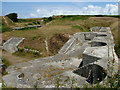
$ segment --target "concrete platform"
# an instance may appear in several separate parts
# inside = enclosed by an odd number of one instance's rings
[[[109,27],[101,27],[96,30],[91,32],[87,32],[77,33],[72,36],[68,41],[61,49],[57,55],[49,57],[37,59],[13,65],[8,67],[6,70],[9,74],[2,77],[3,81],[3,83],[7,86],[21,88],[25,87],[29,88],[29,87],[33,88],[36,84],[38,88],[42,88],[55,87],[57,83],[56,83],[59,77],[59,81],[60,87],[70,87],[72,86],[83,87],[87,84],[90,84],[98,82],[103,83],[102,81],[104,81],[110,73],[109,70],[111,66],[114,73],[118,71],[118,58],[114,50],[114,41]],[[24,77],[17,78],[19,75],[20,77],[22,72],[24,75]],[[73,84],[72,82],[74,79],[75,83]]]

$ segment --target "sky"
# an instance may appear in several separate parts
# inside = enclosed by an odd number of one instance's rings
[[[84,1],[84,2],[81,0],[74,0],[77,2],[72,2],[74,1],[70,0],[71,2],[66,1],[68,0],[63,0],[67,2],[61,2],[63,1],[58,2],[58,0],[57,1],[56,3],[54,0],[53,1],[55,2],[49,2],[46,0],[46,2],[44,2],[37,0],[40,2],[38,2],[34,0],[34,3],[32,0],[28,2],[27,0],[23,2],[18,0],[15,1],[17,2],[13,2],[16,0],[4,0],[6,1],[2,2],[2,16],[3,16],[10,13],[16,13],[18,14],[18,18],[36,18],[47,17],[55,15],[118,15],[118,1],[116,0],[117,1],[110,0],[108,1],[110,2],[106,2],[109,0],[106,1],[107,0],[101,0],[101,2],[97,2],[98,1],[96,0],[95,0],[96,2],[89,2],[91,1],[89,0],[85,2],[85,0]]]

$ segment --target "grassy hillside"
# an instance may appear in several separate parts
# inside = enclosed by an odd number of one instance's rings
[[[13,24],[12,19],[11,21],[8,17],[4,16],[3,18],[2,16],[2,32],[12,31],[12,27],[14,26],[14,22]]]
[[[90,16],[73,16],[69,15],[71,16],[55,16],[48,18],[43,18],[44,21],[41,21],[41,19],[20,19],[19,22],[15,23],[15,24],[19,26],[23,26],[26,24],[35,22],[39,21],[45,26],[37,29],[25,30],[16,31],[6,32],[5,31],[2,35],[3,37],[3,41],[5,41],[12,37],[24,37],[25,39],[19,46],[19,48],[23,49],[24,48],[30,49],[37,50],[42,53],[41,55],[35,54],[37,53],[33,53],[27,52],[27,53],[21,50],[13,54],[13,56],[16,56],[22,58],[27,58],[27,59],[23,61],[29,60],[28,59],[28,56],[30,60],[34,58],[50,56],[51,55],[57,54],[57,53],[60,49],[66,42],[69,38],[70,35],[72,35],[77,32],[88,32],[91,27],[96,26],[111,27],[111,30],[113,34],[115,41],[115,42],[117,46],[118,34],[118,18],[114,17],[110,17],[106,16],[102,17]],[[49,52],[48,53],[46,49],[46,45],[45,41],[47,41],[48,45]],[[6,56],[5,54],[4,57]],[[117,48],[119,48],[118,46]],[[118,50],[117,52],[119,52]]]

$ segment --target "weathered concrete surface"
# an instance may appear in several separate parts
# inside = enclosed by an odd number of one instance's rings
[[[17,47],[24,39],[25,38],[21,38],[13,37],[11,38],[3,44],[3,49],[11,53],[13,53],[17,51],[18,50]]]
[[[113,73],[116,73],[118,70],[118,58],[115,53],[114,48],[114,42],[113,37],[112,35],[109,27],[102,27],[100,30],[100,32],[104,32],[101,34],[104,34],[103,36],[99,36],[100,34],[101,33],[98,33],[99,35],[90,41],[89,40],[89,45],[90,43],[91,47],[87,47],[83,53],[83,58],[82,63],[78,69],[74,71],[74,72],[78,74],[82,71],[80,70],[87,69],[84,71],[87,71],[87,75],[89,75],[88,72],[93,76],[86,77],[89,78],[91,77],[92,80],[88,81],[91,83],[96,83],[97,81],[104,80],[99,77],[103,76],[103,77],[105,76],[101,74],[100,76],[100,72],[103,72],[106,74],[110,74],[110,72],[108,72],[108,69],[112,67],[113,67]],[[99,72],[95,72],[95,71],[99,71]],[[106,33],[106,37],[105,35]],[[89,68],[90,66],[90,70]],[[98,66],[95,66],[96,65]]]
[[[25,28],[23,27],[14,27],[13,30],[19,30]]]
[[[40,25],[28,25],[28,27],[35,27],[38,28],[43,26]]]
[[[110,68],[107,66],[113,66],[113,71],[114,73],[118,71],[118,59],[114,51],[114,41],[109,27],[100,27],[98,31],[92,32],[85,32],[74,34],[71,38],[62,48],[57,55],[45,58],[42,58],[33,60],[26,62],[21,63],[10,66],[7,69],[8,75],[4,76],[3,77],[3,81],[6,86],[21,88],[26,87],[33,87],[36,85],[41,88],[55,87],[55,86],[57,83],[58,78],[62,80],[59,80],[59,83],[61,87],[70,87],[74,86],[81,87],[81,88],[86,84],[91,83],[95,83],[98,81],[100,82],[106,78],[107,74],[109,74],[108,69]],[[22,72],[24,75],[24,77],[17,78]],[[76,82],[73,84],[72,82],[73,78]],[[14,83],[9,83],[12,81]]]

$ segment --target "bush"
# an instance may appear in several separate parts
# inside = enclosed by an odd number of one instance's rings
[[[37,20],[37,24],[40,24],[39,20],[38,22]]]
[[[29,46],[25,46],[25,49],[33,49]]]
[[[22,48],[18,48],[18,51],[23,52],[25,50]]]
[[[53,20],[53,18],[51,17],[47,18],[43,18],[44,21],[44,25],[45,24]]]
[[[14,22],[18,22],[17,15],[17,13],[11,13],[7,15],[6,16]]]
[[[35,22],[31,22],[36,25],[37,23],[34,21]]]
[[[33,52],[34,55],[39,55],[39,52]]]
[[[28,25],[34,25],[32,23],[28,23]]]

